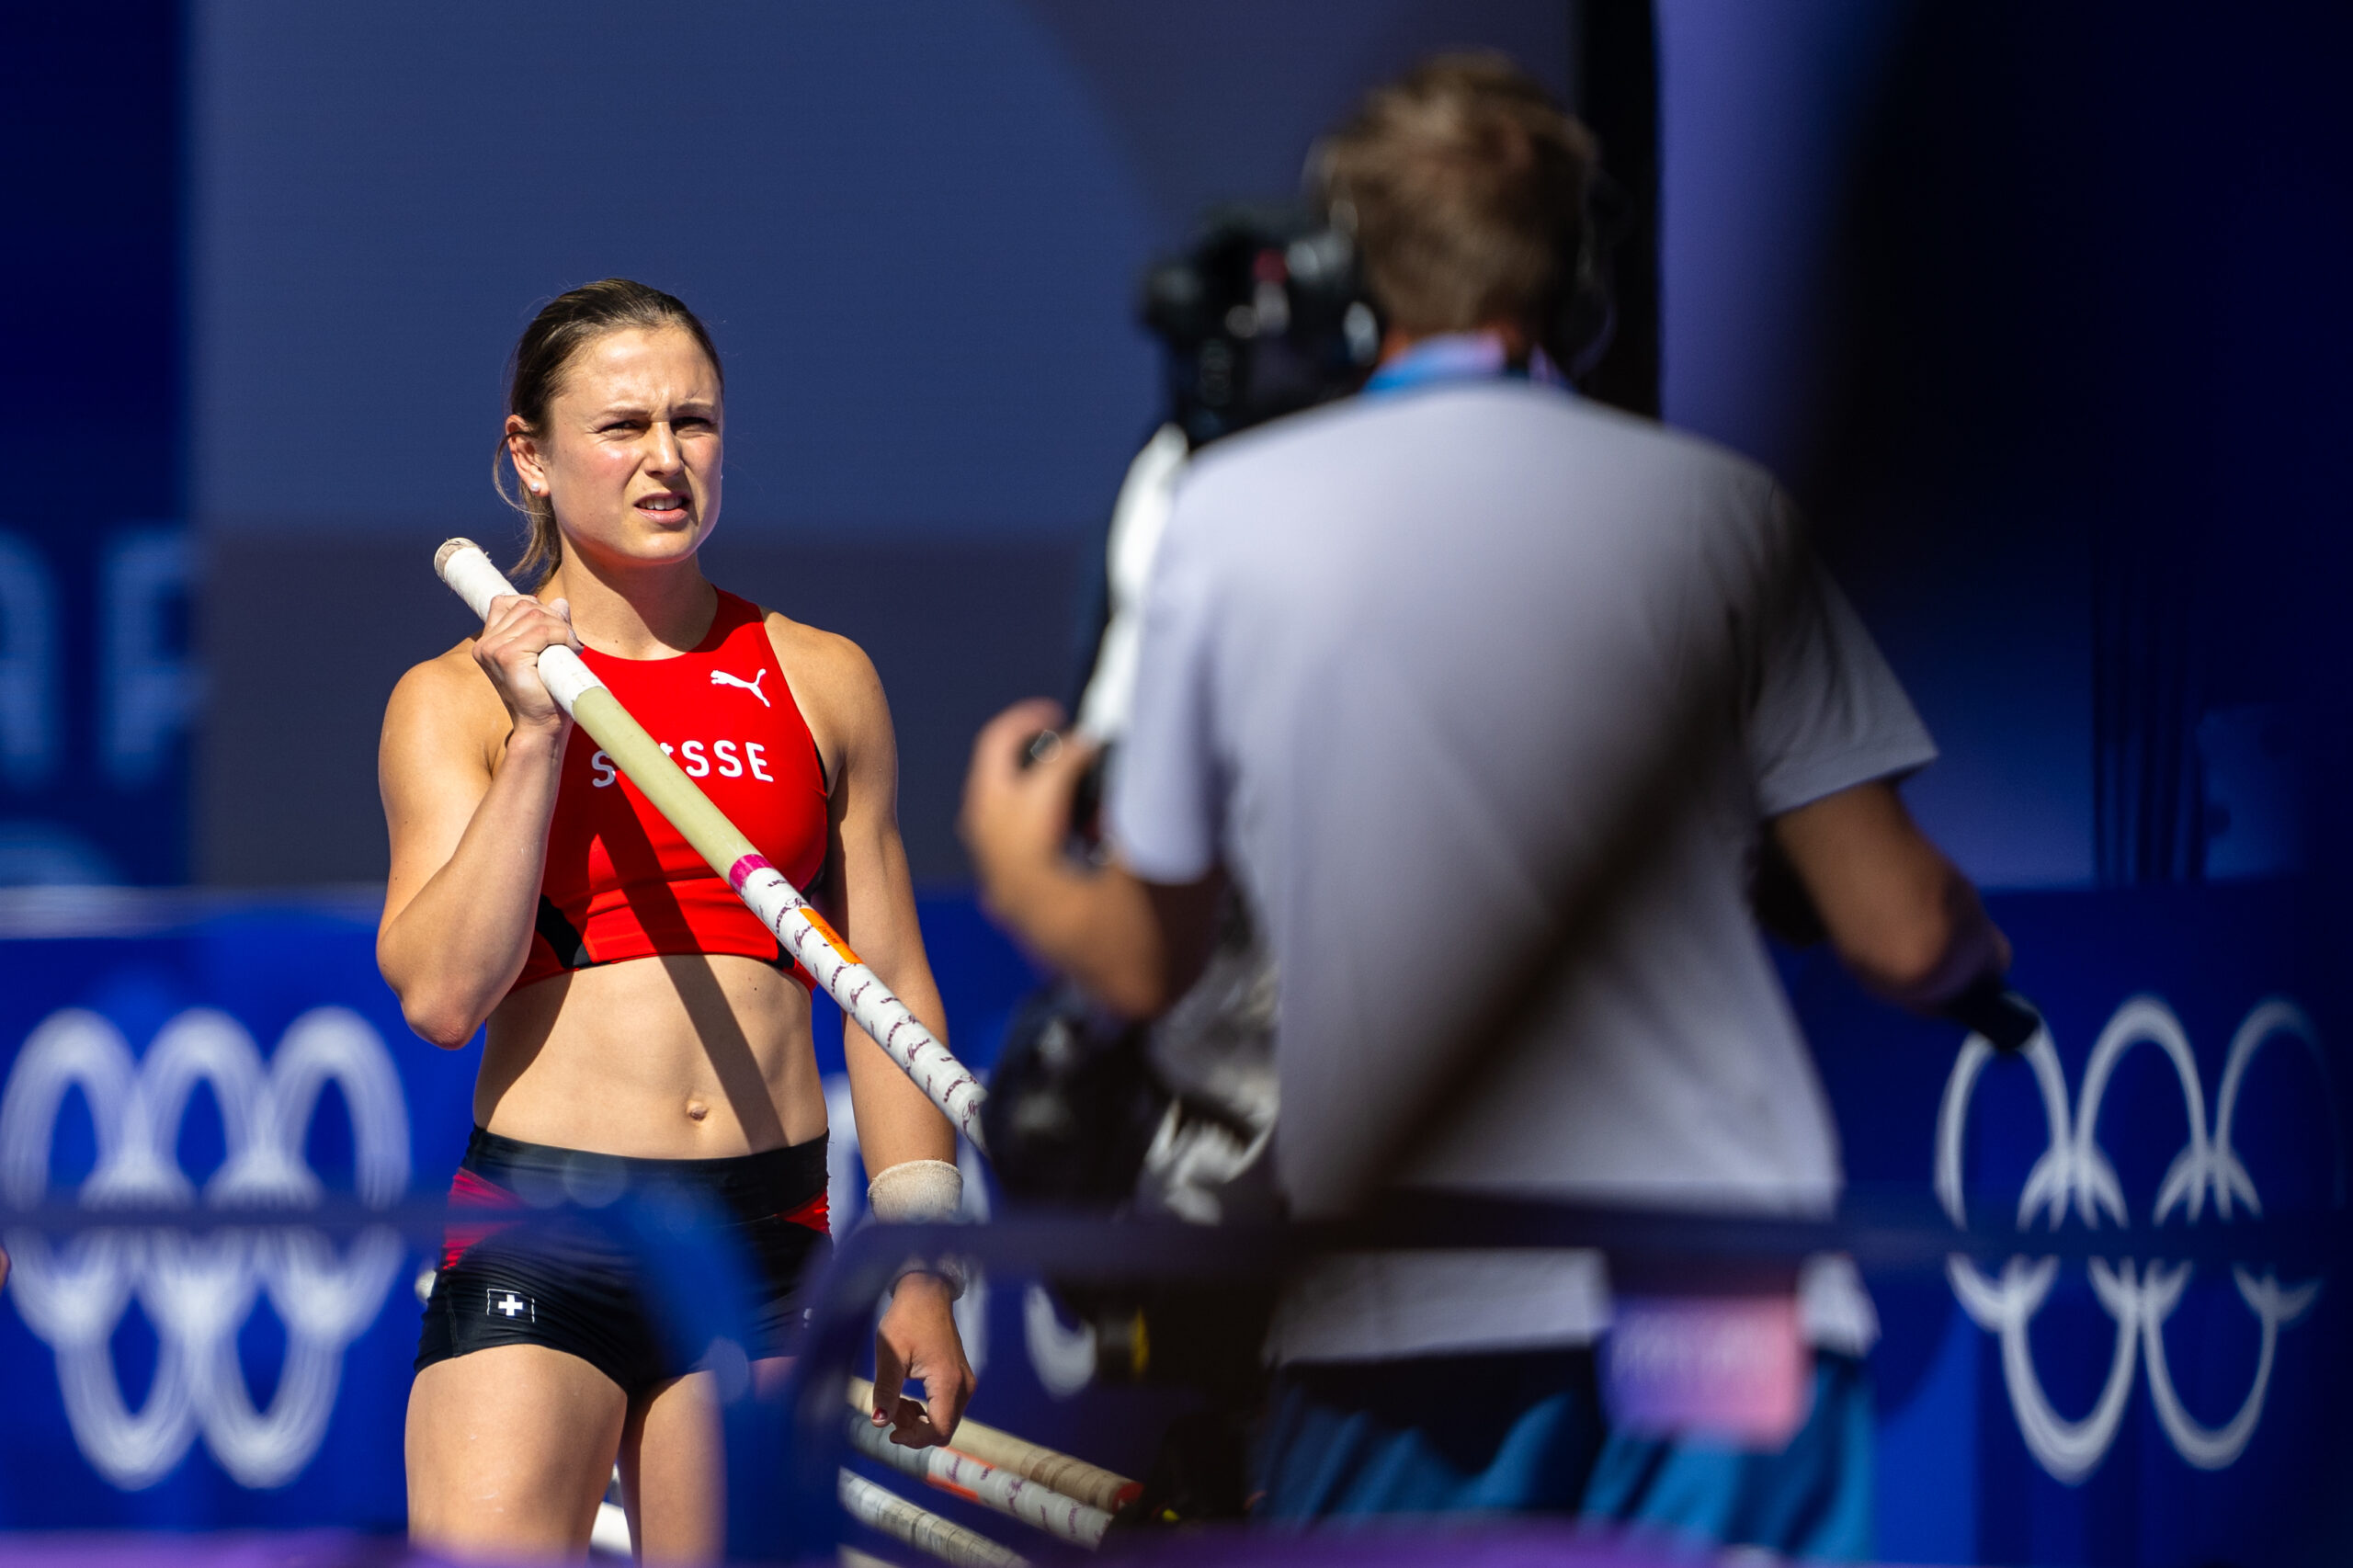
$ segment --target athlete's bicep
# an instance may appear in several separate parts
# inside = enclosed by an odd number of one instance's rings
[[[397,685],[387,708],[380,742],[379,779],[390,845],[390,867],[382,924],[388,926],[416,893],[450,858],[490,784],[491,771],[481,740],[469,720],[471,708],[458,673],[438,661],[413,668]]]
[[[827,911],[848,940],[889,979],[885,964],[906,946],[920,955],[920,938],[915,937],[912,886],[896,814],[897,763],[895,738],[881,682],[863,653],[845,642],[836,653],[829,683],[831,728],[838,742],[829,814],[829,846],[840,875],[826,880]]]
[[[824,911],[851,946],[921,1022],[945,1042],[947,1021],[921,941],[906,860],[896,824],[896,750],[881,684],[861,652],[838,641],[826,668],[827,722],[842,743],[829,819],[829,846],[836,867],[820,892]],[[846,1026],[844,1042],[862,1152],[870,1174],[909,1160],[954,1159],[954,1132],[926,1097],[861,1031]]]

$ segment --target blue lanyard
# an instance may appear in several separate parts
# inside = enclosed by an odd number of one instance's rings
[[[1383,395],[1428,386],[1483,380],[1523,380],[1566,389],[1568,382],[1540,348],[1534,350],[1526,368],[1511,366],[1502,341],[1493,334],[1474,332],[1437,335],[1424,339],[1381,366],[1362,388],[1364,395]]]

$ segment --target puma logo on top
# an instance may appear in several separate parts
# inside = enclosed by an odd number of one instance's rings
[[[773,707],[759,687],[766,673],[765,669],[757,671],[752,680],[747,681],[726,672],[715,669],[710,672],[710,681],[714,686],[733,686],[746,690],[761,701],[764,707]]]

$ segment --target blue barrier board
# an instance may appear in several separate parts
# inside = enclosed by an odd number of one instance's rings
[[[1934,1196],[1945,1213],[2018,1220],[2019,1256],[1874,1277],[1881,1549],[1890,1559],[2170,1564],[2294,1551],[2343,1456],[2329,1414],[2347,1374],[2337,1283],[2256,1259],[2236,1267],[2038,1258],[2034,1235],[2086,1227],[2152,1235],[2342,1210],[2342,983],[2300,965],[2289,890],[2241,885],[2161,892],[2010,894],[1993,903],[2020,952],[2015,980],[2044,1008],[2050,1029],[2020,1058],[1989,1058],[1950,1026],[1904,1017],[1862,996],[1824,954],[1784,955],[1784,977],[1817,1054],[1858,1187]],[[0,940],[0,1201],[188,1203],[228,1197],[428,1197],[445,1188],[470,1127],[474,1050],[441,1052],[411,1036],[374,968],[372,912],[358,904],[222,905],[179,899]],[[0,1319],[0,1363],[11,1419],[0,1425],[0,1529],[401,1528],[401,1431],[426,1252],[390,1231],[304,1239],[9,1236],[18,1262]],[[983,1386],[977,1412],[1000,1425],[1065,1441],[1131,1473],[1150,1457],[1152,1393],[1090,1386],[1083,1338],[1034,1283],[979,1284],[961,1312]],[[984,1066],[1034,972],[964,897],[926,898],[921,911],[959,1053]],[[835,1149],[836,1222],[858,1209],[854,1149]],[[817,1029],[841,1126],[837,1023]]]

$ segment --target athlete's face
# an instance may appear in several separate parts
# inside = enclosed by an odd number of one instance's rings
[[[567,364],[540,433],[528,436],[510,419],[509,440],[520,479],[551,499],[567,550],[611,561],[652,564],[691,556],[714,525],[720,509],[723,408],[716,369],[692,336],[681,328],[609,332],[579,350]]]

